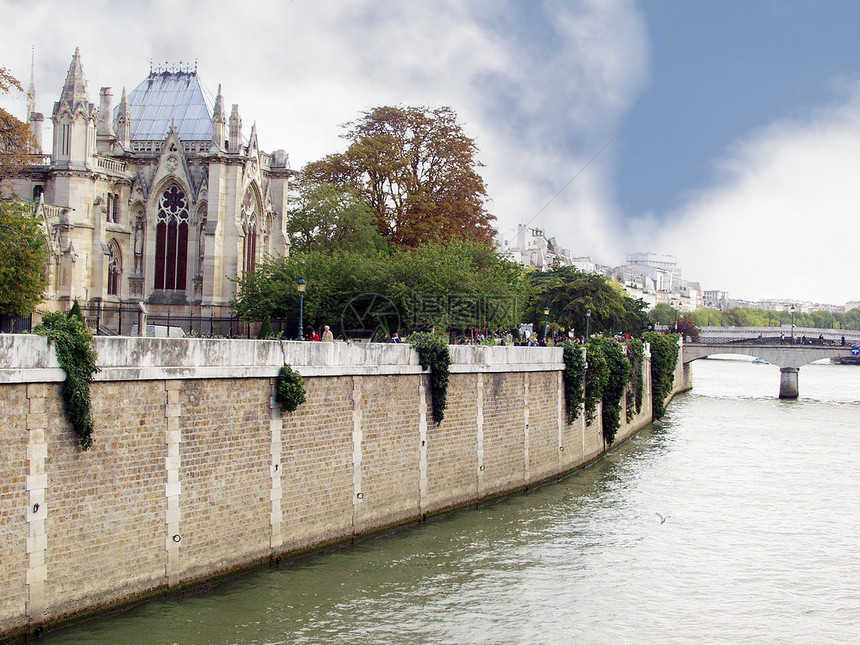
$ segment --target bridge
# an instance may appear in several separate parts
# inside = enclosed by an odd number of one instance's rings
[[[779,398],[793,399],[798,397],[798,374],[800,367],[822,359],[855,355],[860,352],[857,348],[860,343],[841,345],[841,334],[839,344],[828,344],[826,338],[823,344],[798,344],[792,343],[790,338],[785,338],[783,342],[768,340],[757,341],[758,335],[751,341],[707,342],[683,343],[682,360],[685,366],[695,360],[718,354],[737,354],[751,356],[768,362],[779,367],[781,373]],[[817,342],[818,334],[812,338]],[[846,344],[849,337],[846,332]]]

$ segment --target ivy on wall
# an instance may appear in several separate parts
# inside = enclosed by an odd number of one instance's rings
[[[45,336],[54,348],[59,362],[66,374],[61,390],[66,415],[70,423],[79,436],[81,448],[87,451],[93,444],[93,423],[91,410],[90,387],[94,374],[100,370],[96,367],[97,356],[92,334],[83,321],[78,309],[77,315],[71,311],[68,316],[60,312],[45,313],[42,318],[42,323],[34,328],[35,333]]]
[[[640,413],[642,408],[644,388],[643,375],[644,349],[644,343],[636,338],[626,343],[626,349],[628,361],[630,365],[630,377],[628,382],[626,402],[626,418],[627,422],[631,422],[635,415]]]
[[[612,443],[620,426],[621,401],[628,383],[630,367],[623,345],[614,339],[601,336],[593,336],[588,344],[589,367],[591,363],[590,358],[595,347],[599,349],[605,363],[603,386],[601,391],[602,411],[601,415],[603,434],[608,446]]]
[[[567,423],[571,424],[578,418],[584,399],[584,386],[586,374],[586,359],[581,345],[567,342],[563,346],[563,359],[565,366],[563,377],[566,405]]]
[[[284,364],[280,370],[277,379],[275,389],[275,399],[280,405],[282,410],[288,413],[292,412],[307,399],[303,379],[300,374],[291,368],[288,364]]]
[[[655,332],[645,332],[644,337],[645,341],[649,343],[651,354],[652,408],[654,421],[662,418],[665,413],[665,401],[672,390],[679,351],[678,336],[674,334],[662,334]]]
[[[449,380],[450,352],[445,338],[436,334],[425,332],[417,332],[410,335],[407,340],[416,350],[419,355],[419,361],[423,368],[430,370],[432,416],[434,421],[438,426],[444,418],[444,413],[447,403],[447,392]]]

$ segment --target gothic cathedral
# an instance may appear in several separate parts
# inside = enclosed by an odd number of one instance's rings
[[[53,104],[53,150],[12,182],[21,198],[37,201],[51,238],[51,281],[43,308],[66,310],[74,299],[93,307],[144,302],[151,313],[212,316],[228,314],[237,279],[253,269],[263,255],[287,255],[290,249],[285,227],[289,177],[294,174],[283,149],[270,154],[259,151],[255,126],[245,141],[237,104],[226,115],[220,85],[214,101],[197,76],[196,64],[151,68],[148,77],[127,95],[124,88],[118,106],[112,107],[112,88],[101,88],[98,107],[90,103],[78,49],[75,53],[58,101]],[[41,143],[43,116],[36,112],[32,80],[28,97],[28,120],[37,142]]]

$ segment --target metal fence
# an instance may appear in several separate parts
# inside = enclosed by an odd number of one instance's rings
[[[26,316],[14,316],[0,315],[0,333],[22,333],[31,331],[33,326],[32,315]]]

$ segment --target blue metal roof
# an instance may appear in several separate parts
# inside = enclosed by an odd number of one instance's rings
[[[211,140],[214,100],[195,72],[179,71],[160,71],[152,73],[128,95],[128,103],[131,117],[131,140],[165,140],[172,123],[183,141]]]

